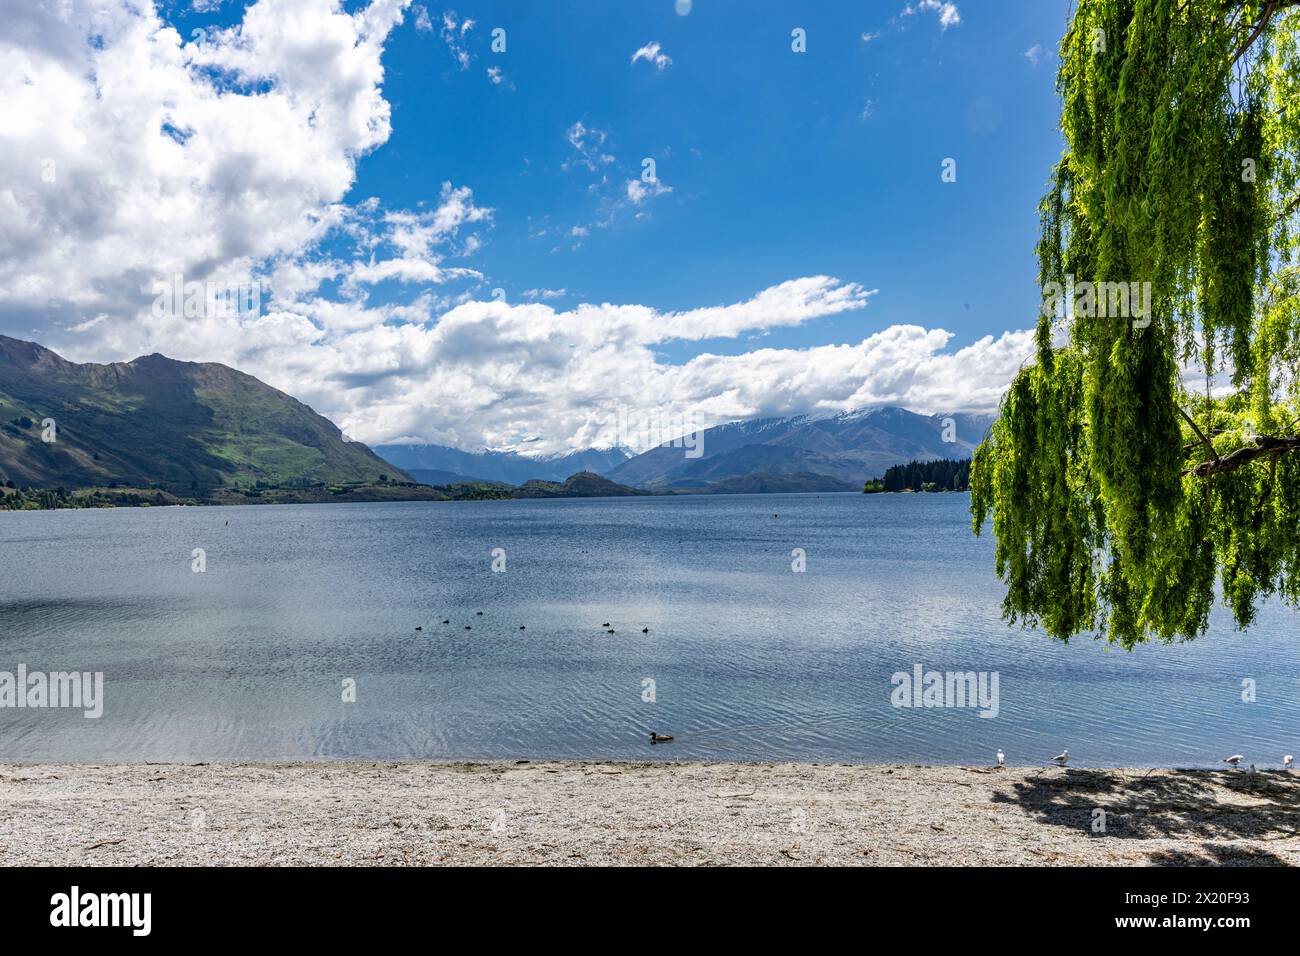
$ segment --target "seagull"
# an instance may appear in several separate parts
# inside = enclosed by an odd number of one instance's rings
[[[996,754],[997,766],[1001,767],[1005,766],[1005,756],[1002,750],[999,749]]]
[[[1069,757],[1068,750],[1063,750],[1063,752],[1052,759],[1064,768],[1068,763]]]
[[[1283,764],[1285,769],[1289,770],[1293,763],[1293,755],[1284,755]]]
[[[1230,763],[1235,769],[1244,756],[1240,754],[1236,754],[1225,758],[1220,762]]]

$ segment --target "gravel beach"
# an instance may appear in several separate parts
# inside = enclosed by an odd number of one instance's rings
[[[1119,770],[719,763],[614,763],[563,761],[518,763],[336,762],[212,765],[0,765],[0,865],[240,865],[615,864],[1163,865],[1300,863],[1300,773],[1235,771]],[[1093,832],[1100,810],[1105,812],[1105,832]]]

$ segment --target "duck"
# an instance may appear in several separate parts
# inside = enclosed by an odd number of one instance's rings
[[[473,628],[469,625],[466,625],[464,629],[469,630]]]
[[[605,622],[602,626],[602,627],[609,628],[610,626],[610,622]]]
[[[646,634],[650,631],[648,627],[644,627],[641,632],[641,633]]]
[[[615,630],[611,628],[609,629],[608,629],[606,633],[611,634],[615,634]]]
[[[477,611],[475,615],[482,616],[484,612],[480,611]]]
[[[520,625],[519,628],[521,631],[526,629],[527,628],[523,625]]]
[[[668,742],[674,739],[672,735],[661,735],[654,732],[650,732],[649,735],[650,742],[653,744],[663,742]]]
[[[445,619],[441,622],[444,624],[449,624],[450,622],[450,620],[449,619]]]
[[[415,631],[422,631],[422,626],[416,626],[415,629]]]

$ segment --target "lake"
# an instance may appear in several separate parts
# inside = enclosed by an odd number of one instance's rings
[[[1245,634],[1217,609],[1209,633],[1193,642],[1123,651],[1086,638],[1064,645],[1002,621],[991,537],[970,534],[966,496],[839,494],[183,508],[0,513],[0,670],[103,672],[103,716],[93,720],[72,709],[0,708],[0,761],[212,761],[315,758],[590,758],[990,764],[1000,747],[1012,765],[1041,763],[1066,747],[1080,766],[1209,766],[1237,751],[1263,767],[1300,748],[1300,614],[1270,604]],[[997,676],[995,707],[898,707],[893,675],[917,668]],[[649,745],[649,731],[675,735],[672,743]],[[1244,679],[1255,681],[1255,701],[1243,701]],[[206,570],[195,572],[194,549],[204,549]]]

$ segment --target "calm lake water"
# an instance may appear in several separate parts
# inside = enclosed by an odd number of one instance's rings
[[[0,513],[0,671],[103,671],[105,713],[97,720],[69,710],[0,709],[0,760],[97,762],[320,758],[621,758],[990,763],[1000,747],[1011,764],[1038,764],[1066,747],[1080,766],[1207,766],[1236,751],[1263,767],[1300,750],[1300,616],[1282,606],[1266,606],[1257,627],[1240,634],[1220,611],[1203,639],[1124,652],[1084,638],[1067,646],[1001,622],[991,540],[968,532],[967,496],[849,494],[149,509]],[[998,672],[998,714],[982,719],[977,708],[898,708],[891,705],[891,674],[925,670]],[[675,742],[650,747],[649,730],[676,735]],[[206,572],[191,571],[194,548],[206,550]],[[806,551],[806,573],[792,572],[794,548]],[[1256,681],[1256,702],[1242,701],[1243,678]],[[491,570],[495,548],[505,549],[505,573]],[[355,680],[356,702],[343,702],[343,680]]]

